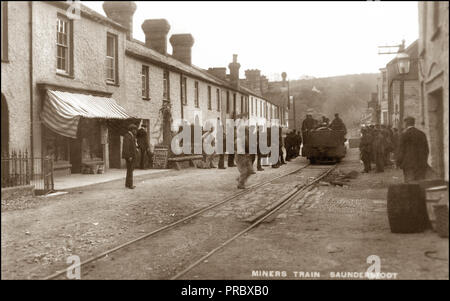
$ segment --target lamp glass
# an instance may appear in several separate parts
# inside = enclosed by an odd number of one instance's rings
[[[408,54],[404,53],[399,53],[397,56],[397,66],[399,74],[405,74],[409,73],[410,65],[410,58]]]

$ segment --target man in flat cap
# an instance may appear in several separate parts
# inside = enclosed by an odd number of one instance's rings
[[[125,187],[130,189],[134,189],[135,187],[133,184],[133,174],[134,164],[136,157],[136,142],[137,126],[134,124],[130,124],[128,127],[128,132],[124,135],[123,144],[122,154],[122,158],[126,160],[127,171],[126,178]]]
[[[405,183],[417,181],[425,179],[425,176],[428,165],[427,160],[428,160],[429,150],[426,135],[415,127],[415,118],[409,116],[404,119],[405,129],[401,135],[398,149],[397,160],[397,164],[403,171]]]

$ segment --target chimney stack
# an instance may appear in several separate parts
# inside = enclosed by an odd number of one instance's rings
[[[249,70],[245,70],[246,81],[250,89],[258,93],[261,93],[261,71],[257,69],[247,69]]]
[[[136,4],[131,1],[104,1],[103,5],[103,9],[108,18],[109,18],[125,27],[127,30],[127,39],[132,39],[133,33],[133,16],[136,9]]]
[[[239,71],[240,65],[237,61],[237,54],[233,54],[233,62],[229,64],[230,74],[230,80],[233,85],[237,88],[239,85]]]
[[[192,47],[194,43],[194,39],[191,34],[175,34],[171,36],[170,41],[171,44],[173,49],[173,57],[178,60],[185,63],[186,64],[191,65],[191,59]]]
[[[226,80],[226,67],[214,67],[212,68],[208,68],[208,71],[206,71],[214,76],[219,78],[223,80]]]
[[[170,29],[170,26],[167,20],[163,19],[147,19],[141,26],[145,34],[145,45],[150,48],[164,55],[168,54],[167,53],[167,35]]]

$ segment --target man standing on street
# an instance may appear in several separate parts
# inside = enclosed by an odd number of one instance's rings
[[[415,119],[409,116],[404,119],[405,125],[405,129],[400,137],[397,159],[397,165],[403,170],[404,178],[404,182],[407,183],[425,179],[426,172],[428,164],[427,162],[429,153],[429,150],[426,135],[415,127]]]
[[[137,142],[140,152],[141,156],[140,161],[140,169],[145,169],[145,165],[149,163],[150,153],[149,143],[148,134],[146,127],[146,125],[143,125],[143,127],[139,128],[137,132],[136,139],[137,137]]]
[[[130,189],[134,189],[135,187],[133,184],[133,175],[134,163],[136,156],[136,142],[137,126],[134,124],[130,124],[128,127],[128,132],[124,135],[123,144],[122,154],[122,158],[126,160],[127,169],[125,187]]]
[[[367,129],[363,128],[361,131],[362,135],[360,142],[359,148],[360,150],[360,155],[362,162],[363,160],[364,168],[364,173],[369,173],[371,170],[371,162],[372,142],[372,138]]]
[[[372,151],[374,159],[376,166],[376,172],[384,172],[385,149],[385,145],[384,138],[380,125],[377,125],[374,131],[373,130],[372,143]]]

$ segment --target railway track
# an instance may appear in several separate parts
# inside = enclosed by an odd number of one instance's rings
[[[336,167],[336,165],[326,170],[326,171],[309,183],[297,186],[292,190],[284,195],[269,209],[265,212],[259,215],[253,220],[247,220],[252,222],[249,226],[218,246],[177,274],[170,278],[170,280],[174,280],[178,279],[201,264],[207,259],[228,245],[241,236],[247,233],[251,230],[259,225],[269,219],[271,220],[277,215],[279,211],[286,207],[302,193],[306,191],[310,187],[331,173]]]
[[[98,260],[112,253],[134,244],[145,239],[178,226],[206,212],[222,205],[238,198],[274,181],[295,174],[311,165],[307,164],[290,172],[275,177],[269,180],[258,183],[251,186],[246,189],[229,196],[217,202],[191,213],[185,217],[167,225],[142,235],[137,238],[105,251],[97,255],[83,261],[76,265],[71,266],[71,269],[80,268]],[[55,279],[64,275],[67,271],[67,268],[56,272],[42,279],[47,280]]]

